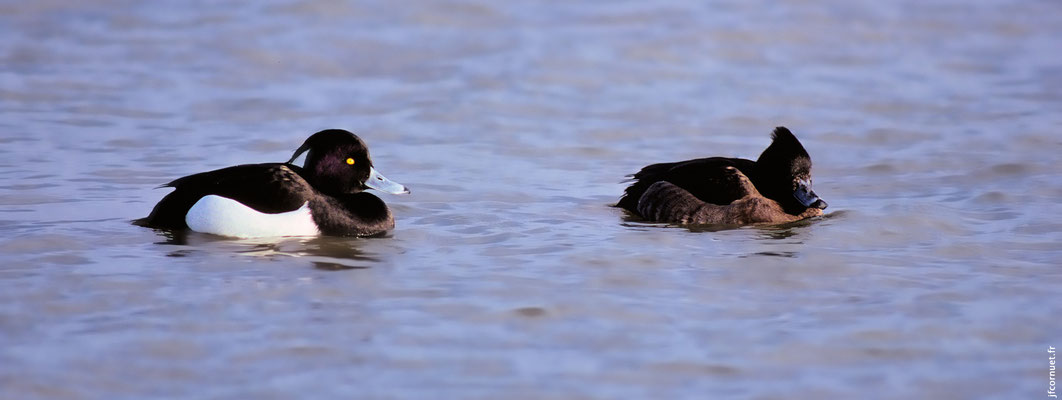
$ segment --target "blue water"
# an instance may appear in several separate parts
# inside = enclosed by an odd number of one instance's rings
[[[0,399],[266,398],[1035,398],[1047,395],[1049,346],[1060,347],[1062,238],[1062,76],[1060,3],[1052,1],[741,2],[697,4],[685,1],[582,3],[510,1],[339,2],[274,0],[222,5],[212,2],[0,2],[0,298]],[[167,191],[153,188],[180,176],[235,164],[285,161],[310,133],[326,128],[349,128],[368,142],[378,171],[413,190],[410,196],[380,195],[395,212],[398,227],[386,238],[241,241],[196,234],[173,235],[133,226]],[[792,128],[813,157],[816,192],[831,204],[825,217],[781,227],[709,231],[643,223],[614,208],[625,176],[650,163],[719,155],[756,158],[778,124]]]

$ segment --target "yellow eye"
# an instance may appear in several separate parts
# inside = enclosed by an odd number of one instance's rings
[[[352,158],[348,158],[347,157],[346,162],[348,165],[352,165],[355,164],[355,160]]]

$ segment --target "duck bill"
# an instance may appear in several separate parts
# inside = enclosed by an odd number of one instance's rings
[[[798,182],[798,186],[796,190],[793,194],[794,196],[803,206],[811,208],[825,209],[828,205],[825,201],[818,197],[812,189],[810,180],[802,180]]]
[[[411,192],[405,186],[390,180],[385,177],[373,168],[370,168],[370,174],[364,186],[384,192],[394,194],[408,194]]]

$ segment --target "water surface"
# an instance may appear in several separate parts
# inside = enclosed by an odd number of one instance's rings
[[[277,398],[1033,398],[1047,394],[1047,345],[1060,346],[1062,231],[1062,112],[1061,5],[1051,1],[740,2],[695,4],[686,1],[582,3],[515,1],[340,2],[271,0],[244,4],[174,1],[3,2],[0,8],[0,256],[0,398]],[[354,130],[369,143],[377,169],[414,192],[406,197],[382,195],[397,215],[397,228],[387,238],[239,241],[197,234],[173,235],[133,226],[167,191],[153,188],[183,175],[241,163],[284,161],[311,132],[332,127]],[[615,208],[624,176],[650,163],[717,155],[756,158],[778,124],[791,127],[814,158],[816,191],[831,205],[825,217],[781,227],[708,231],[642,223]]]

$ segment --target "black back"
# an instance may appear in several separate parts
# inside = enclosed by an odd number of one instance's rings
[[[638,202],[649,187],[659,181],[669,182],[688,191],[702,201],[713,204],[726,205],[744,196],[744,191],[739,187],[732,185],[731,174],[726,171],[726,167],[735,167],[747,176],[754,175],[756,162],[750,160],[738,158],[713,157],[670,163],[660,163],[647,166],[632,176],[636,181],[628,187],[617,205],[637,214]]]
[[[263,213],[281,213],[297,209],[314,196],[314,190],[298,172],[302,169],[293,165],[278,163],[240,165],[183,177],[162,186],[176,188],[161,200],[147,217],[134,221],[137,225],[167,229],[182,229],[187,228],[185,217],[189,209],[201,198],[208,195],[217,195],[235,200]]]

